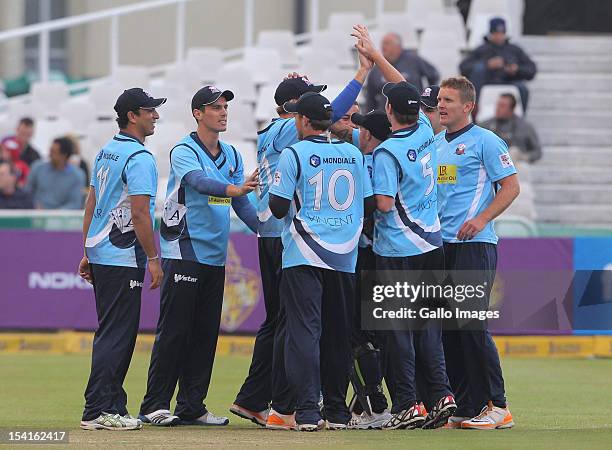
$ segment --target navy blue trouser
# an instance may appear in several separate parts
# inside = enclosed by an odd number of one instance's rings
[[[298,266],[284,269],[281,282],[281,294],[284,299],[286,314],[285,366],[289,384],[296,397],[296,420],[298,424],[315,424],[322,418],[318,407],[319,393],[323,393],[324,410],[326,419],[334,423],[348,423],[350,416],[346,401],[352,355],[350,343],[351,319],[349,315],[349,303],[354,302],[355,274],[335,271],[311,266]]]
[[[148,414],[160,409],[168,409],[178,381],[179,386],[175,415],[186,421],[195,419],[205,414],[207,410],[203,402],[207,394],[211,378],[220,324],[225,278],[225,266],[212,266],[184,260],[162,259],[164,274],[161,288],[160,315],[148,373],[147,390],[140,409],[140,414]]]
[[[386,338],[383,345],[384,355],[384,371],[386,381],[392,401],[392,414],[411,408],[417,401],[417,377],[416,370],[418,362],[421,398],[430,405],[446,395],[452,395],[446,369],[442,344],[442,333],[440,323],[435,321],[429,321],[425,327],[418,330],[393,330],[381,332]],[[431,271],[441,271],[444,267],[444,252],[442,247],[427,253],[408,257],[385,257],[377,255],[376,264],[378,270],[402,270],[423,271],[424,281],[434,282]]]
[[[275,349],[275,337],[277,328],[280,305],[280,297],[279,293],[282,270],[282,243],[281,238],[269,237],[259,237],[258,242],[259,259],[265,306],[266,316],[257,333],[249,372],[236,398],[235,403],[252,411],[261,411],[267,409],[272,397],[273,385],[275,390],[282,391],[287,390],[287,383],[282,358],[278,359],[273,370],[273,357]]]
[[[123,388],[123,383],[129,367],[134,349],[139,326],[142,284],[144,277],[144,268],[137,268],[91,264],[98,323],[93,342],[91,370],[85,393],[86,402],[82,418],[86,420],[94,420],[103,412],[127,415],[127,394]]]
[[[504,383],[498,352],[494,342],[487,328],[478,330],[444,330],[443,338],[447,370],[451,385],[456,395],[456,400],[458,407],[455,416],[475,417],[490,399],[496,407],[506,407]],[[486,301],[488,305],[491,287],[494,281],[497,262],[497,250],[496,245],[489,243],[469,242],[465,243],[444,243],[446,266],[448,271],[459,270],[482,271],[482,279],[476,281],[479,283],[487,283]]]

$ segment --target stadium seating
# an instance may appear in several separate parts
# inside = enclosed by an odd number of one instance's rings
[[[282,63],[283,67],[290,68],[297,66],[299,64],[294,37],[294,34],[288,30],[264,30],[259,33],[256,47],[277,50],[282,57]]]
[[[493,15],[506,17],[510,33],[535,60],[539,68],[538,76],[530,84],[529,118],[538,131],[544,147],[542,160],[534,165],[520,167],[522,194],[512,209],[502,216],[520,215],[539,221],[585,223],[592,219],[599,223],[612,223],[612,208],[602,202],[612,195],[612,187],[608,123],[612,120],[609,106],[612,96],[608,91],[612,78],[612,40],[602,37],[520,37],[523,6],[522,0],[473,0],[465,28],[458,11],[448,1],[407,0],[404,12],[384,12],[370,26],[374,43],[379,44],[384,32],[395,31],[402,35],[404,47],[418,48],[420,55],[434,64],[444,77],[457,74],[462,51],[479,44],[488,30],[488,20]],[[221,49],[213,47],[194,47],[187,49],[184,61],[166,67],[160,76],[150,77],[150,68],[137,66],[119,66],[109,78],[93,81],[85,95],[68,96],[68,86],[62,82],[34,83],[31,95],[0,103],[0,133],[11,134],[19,117],[33,116],[38,122],[34,143],[46,154],[52,138],[69,130],[81,138],[83,157],[90,160],[116,130],[113,107],[117,96],[127,87],[140,85],[156,96],[168,97],[168,101],[159,111],[161,116],[155,135],[148,140],[158,155],[165,154],[172,142],[195,127],[189,104],[194,91],[203,84],[218,83],[221,88],[234,90],[237,99],[230,104],[228,131],[223,138],[238,143],[247,165],[254,166],[256,129],[277,115],[273,95],[279,80],[292,70],[309,75],[313,82],[330,84],[325,96],[333,99],[353,75],[357,62],[354,50],[354,40],[347,32],[355,22],[364,22],[365,18],[361,12],[333,13],[324,24],[327,28],[316,31],[309,41],[297,46],[291,31],[283,30],[265,30],[258,33],[255,47],[245,48],[241,58],[233,51],[231,60]],[[481,92],[479,121],[492,117],[498,95],[502,92],[518,93],[513,86],[485,86]],[[583,107],[567,111],[567,97],[580,97]],[[160,158],[160,168],[167,173],[167,160]],[[589,159],[583,158],[584,148],[589,148]],[[562,207],[558,206],[560,196],[567,202]],[[519,102],[517,112],[523,113]],[[48,120],[55,116],[61,120]]]

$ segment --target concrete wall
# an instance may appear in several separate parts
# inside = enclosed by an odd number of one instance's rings
[[[0,78],[14,78],[20,76],[24,70],[24,59],[23,57],[24,39],[14,39],[0,43]],[[0,30],[5,30],[23,26],[24,20],[24,6],[22,2],[9,0],[0,0]]]

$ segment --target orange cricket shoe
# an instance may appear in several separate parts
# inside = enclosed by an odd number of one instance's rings
[[[295,430],[297,426],[295,419],[295,414],[288,415],[279,413],[274,410],[275,409],[270,409],[265,427],[268,429],[277,430]]]
[[[487,406],[485,406],[479,415],[471,419],[461,422],[461,429],[478,429],[482,430],[503,429],[513,428],[514,424],[512,416],[508,408],[501,408],[493,405],[491,401],[489,401]]]

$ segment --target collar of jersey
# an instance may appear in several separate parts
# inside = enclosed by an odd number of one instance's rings
[[[451,133],[446,132],[444,136],[446,141],[450,142],[468,131],[475,125],[474,123],[470,123],[465,127],[455,132]]]
[[[397,130],[391,133],[390,137],[405,137],[409,136],[417,130],[419,126],[418,122],[414,124],[414,125]]]
[[[144,143],[139,139],[136,137],[128,133],[123,131],[119,131],[118,135],[120,135],[129,138],[128,140],[133,140],[140,144],[144,146]],[[116,138],[115,136],[115,140],[122,140],[124,139]]]
[[[302,140],[309,141],[316,143],[329,143],[328,139],[326,136],[318,135],[313,135],[306,137]],[[342,141],[334,140],[332,140],[331,143],[336,144],[342,143]]]
[[[200,139],[196,132],[191,132],[190,136],[196,143],[207,155],[212,161],[216,162],[224,153],[222,149],[221,142],[222,141],[218,141],[218,144],[220,151],[216,156],[213,156],[202,141]]]

